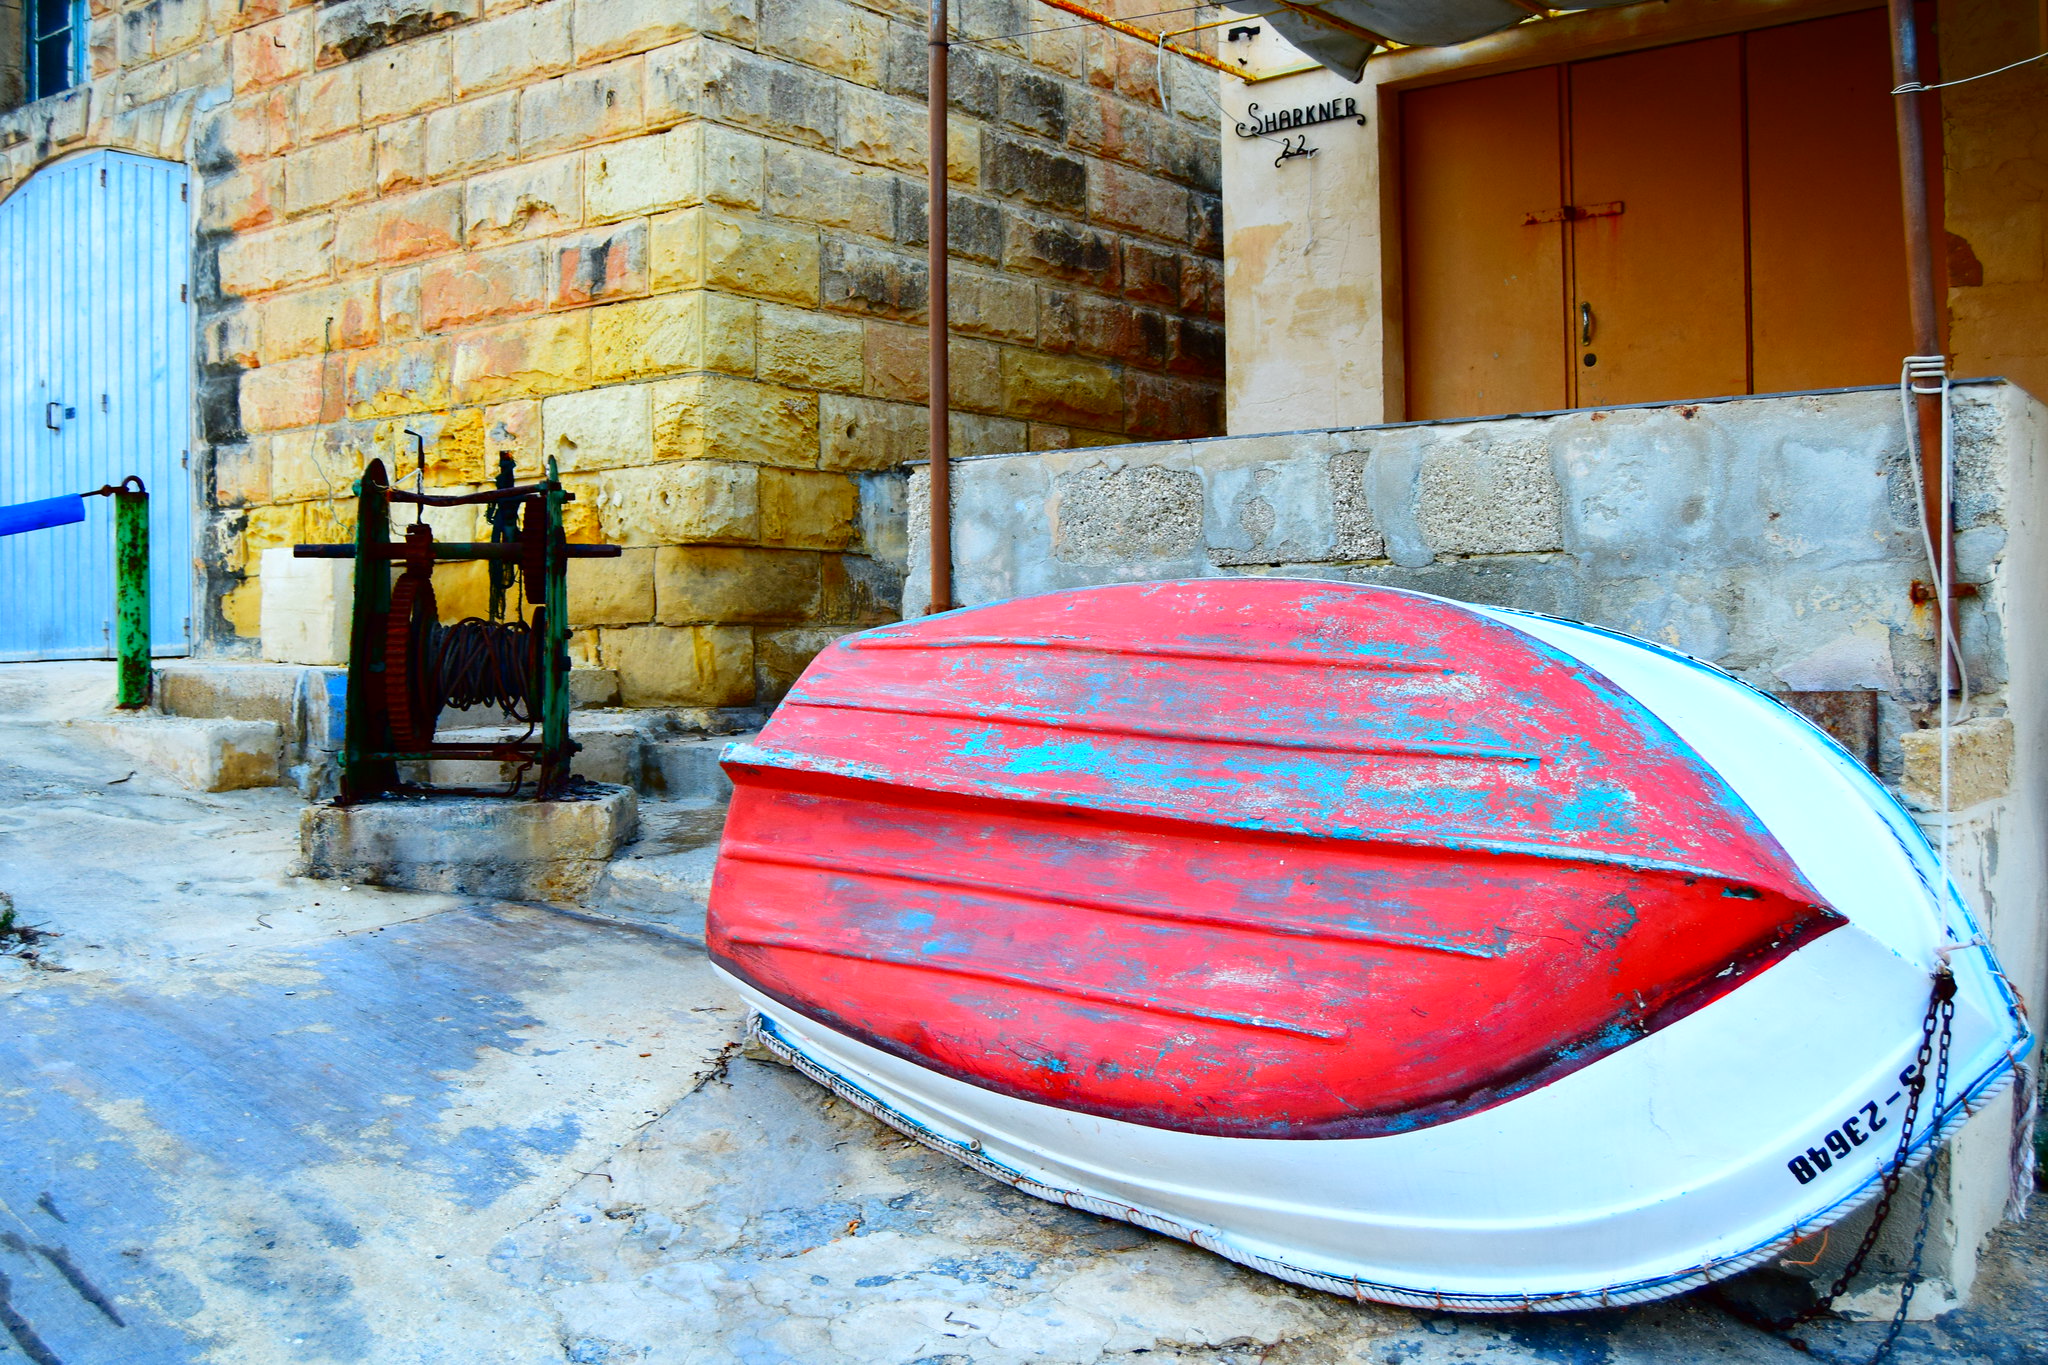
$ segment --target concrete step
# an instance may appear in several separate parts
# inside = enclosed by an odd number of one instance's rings
[[[643,792],[673,800],[709,799],[728,800],[733,787],[718,761],[733,737],[715,736],[649,740],[643,746]]]
[[[69,722],[73,727],[131,756],[142,770],[169,777],[191,789],[212,792],[278,784],[282,732],[276,723],[266,720],[207,719],[165,716],[143,713]]]
[[[641,804],[641,839],[617,854],[592,890],[584,909],[603,918],[634,924],[702,947],[711,882],[726,811],[723,800],[651,800]]]
[[[572,762],[572,772],[594,781],[630,786],[647,797],[674,800],[724,799],[732,788],[719,766],[719,757],[734,736],[686,733],[690,718],[657,708],[573,712],[570,735],[583,747]],[[485,760],[436,760],[409,776],[435,785],[484,787],[510,784],[519,765]],[[530,737],[526,726],[500,724],[437,728],[436,741],[444,743],[502,743]]]

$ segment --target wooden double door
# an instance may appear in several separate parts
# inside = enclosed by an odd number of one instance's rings
[[[1882,9],[1406,92],[1401,107],[1405,388],[1408,419],[1442,418],[1890,382],[1911,345],[1888,40]]]

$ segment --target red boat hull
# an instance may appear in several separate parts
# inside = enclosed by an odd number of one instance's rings
[[[1237,579],[1092,590],[949,614],[843,641],[822,654],[757,741],[727,761],[737,789],[713,890],[709,948],[726,970],[808,1017],[921,1065],[1002,1093],[1151,1126],[1226,1136],[1324,1139],[1400,1131],[1471,1113],[1596,1059],[1722,994],[1839,922],[1746,807],[1666,727],[1599,676],[1513,629],[1436,598],[1344,585]]]

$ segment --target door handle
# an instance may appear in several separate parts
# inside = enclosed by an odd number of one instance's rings
[[[63,405],[57,401],[46,402],[45,424],[46,428],[53,431],[61,431],[61,420],[60,415]]]
[[[1593,313],[1589,303],[1582,302],[1579,306],[1580,318],[1580,342],[1582,346],[1590,345],[1593,336],[1594,322]]]

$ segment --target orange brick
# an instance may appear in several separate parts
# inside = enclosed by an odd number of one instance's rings
[[[400,262],[452,250],[461,244],[462,187],[451,185],[389,199],[342,213],[336,237],[336,255],[343,269]]]
[[[241,376],[240,401],[243,427],[250,432],[261,432],[310,425],[322,419],[323,363],[319,356],[252,369]]]
[[[208,229],[240,233],[275,222],[280,214],[282,195],[281,175],[276,164],[259,162],[252,167],[209,179],[204,186],[201,198],[201,225]]]
[[[301,11],[236,33],[230,39],[234,89],[239,92],[271,86],[310,71],[313,48],[313,14],[309,11]]]
[[[263,293],[330,276],[334,225],[323,217],[234,237],[222,247],[217,258],[221,287],[225,293],[244,296]]]
[[[422,268],[420,294],[422,327],[431,331],[492,318],[515,316],[538,311],[544,306],[542,255],[538,246],[518,246],[502,250],[449,257]]]

